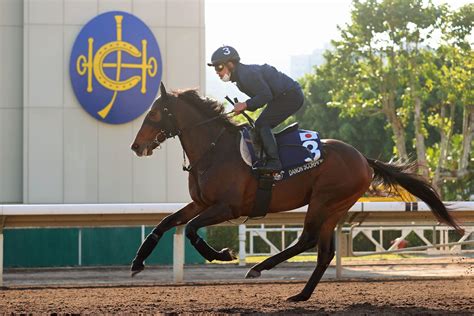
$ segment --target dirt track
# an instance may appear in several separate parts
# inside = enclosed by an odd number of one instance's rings
[[[44,288],[13,288],[0,290],[0,313],[155,313],[175,313],[182,314],[209,313],[213,314],[232,313],[255,314],[267,313],[286,314],[324,314],[333,313],[346,315],[375,314],[441,314],[457,314],[470,315],[474,314],[474,277],[443,280],[413,280],[321,282],[315,293],[309,301],[300,303],[291,303],[284,301],[288,296],[298,293],[305,284],[300,282],[279,283],[273,282],[247,284],[243,283],[226,284],[222,282],[217,284],[169,285],[126,287]]]

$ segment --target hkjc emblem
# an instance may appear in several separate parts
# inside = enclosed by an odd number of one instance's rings
[[[158,44],[152,32],[140,19],[126,12],[113,11],[102,14],[94,18],[83,27],[75,41],[70,58],[70,74],[72,86],[76,96],[83,108],[92,116],[100,121],[112,124],[122,124],[133,120],[145,112],[152,103],[157,94],[162,74],[162,65],[161,56]]]

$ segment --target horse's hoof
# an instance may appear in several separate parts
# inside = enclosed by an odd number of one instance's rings
[[[143,263],[137,263],[133,262],[132,264],[131,271],[131,277],[133,277],[137,274],[144,270],[145,267]]]
[[[261,272],[254,270],[255,269],[250,269],[247,273],[245,277],[245,278],[249,279],[250,278],[257,278],[261,276]]]
[[[221,261],[231,261],[237,259],[237,258],[232,251],[228,248],[225,248],[220,251],[217,259]]]
[[[301,293],[299,294],[298,294],[294,296],[287,298],[287,301],[294,302],[296,302],[305,301],[309,299],[310,298],[303,295]]]

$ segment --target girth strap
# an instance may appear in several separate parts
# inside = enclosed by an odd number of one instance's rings
[[[258,176],[258,185],[256,195],[255,203],[252,211],[249,217],[252,218],[261,217],[265,217],[268,211],[272,196],[272,191],[274,180],[273,175],[269,174],[263,174]]]

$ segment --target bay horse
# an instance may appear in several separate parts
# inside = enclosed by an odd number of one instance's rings
[[[185,235],[200,254],[209,261],[217,260],[228,261],[235,259],[233,253],[227,248],[217,251],[199,236],[198,230],[203,227],[217,224],[250,215],[255,201],[257,181],[250,168],[242,159],[239,151],[240,127],[224,114],[224,106],[213,100],[201,97],[195,90],[168,93],[161,82],[159,98],[154,101],[131,147],[137,156],[151,156],[154,149],[168,138],[177,136],[190,162],[188,179],[191,202],[184,207],[161,221],[146,238],[138,250],[131,267],[132,276],[144,270],[144,261],[152,252],[164,232],[176,226],[186,224]],[[270,270],[278,264],[317,245],[318,252],[316,268],[300,293],[287,298],[291,301],[304,301],[309,299],[335,254],[333,238],[335,226],[346,216],[351,206],[368,190],[370,185],[382,184],[394,190],[399,185],[415,196],[427,203],[438,220],[451,226],[461,233],[462,229],[450,214],[434,189],[427,181],[412,171],[413,163],[387,163],[367,158],[353,147],[339,140],[327,139],[322,141],[322,149],[325,160],[320,166],[306,171],[275,184],[268,213],[282,212],[308,205],[302,234],[294,245],[252,267],[247,273],[246,278],[258,278],[263,270]]]

